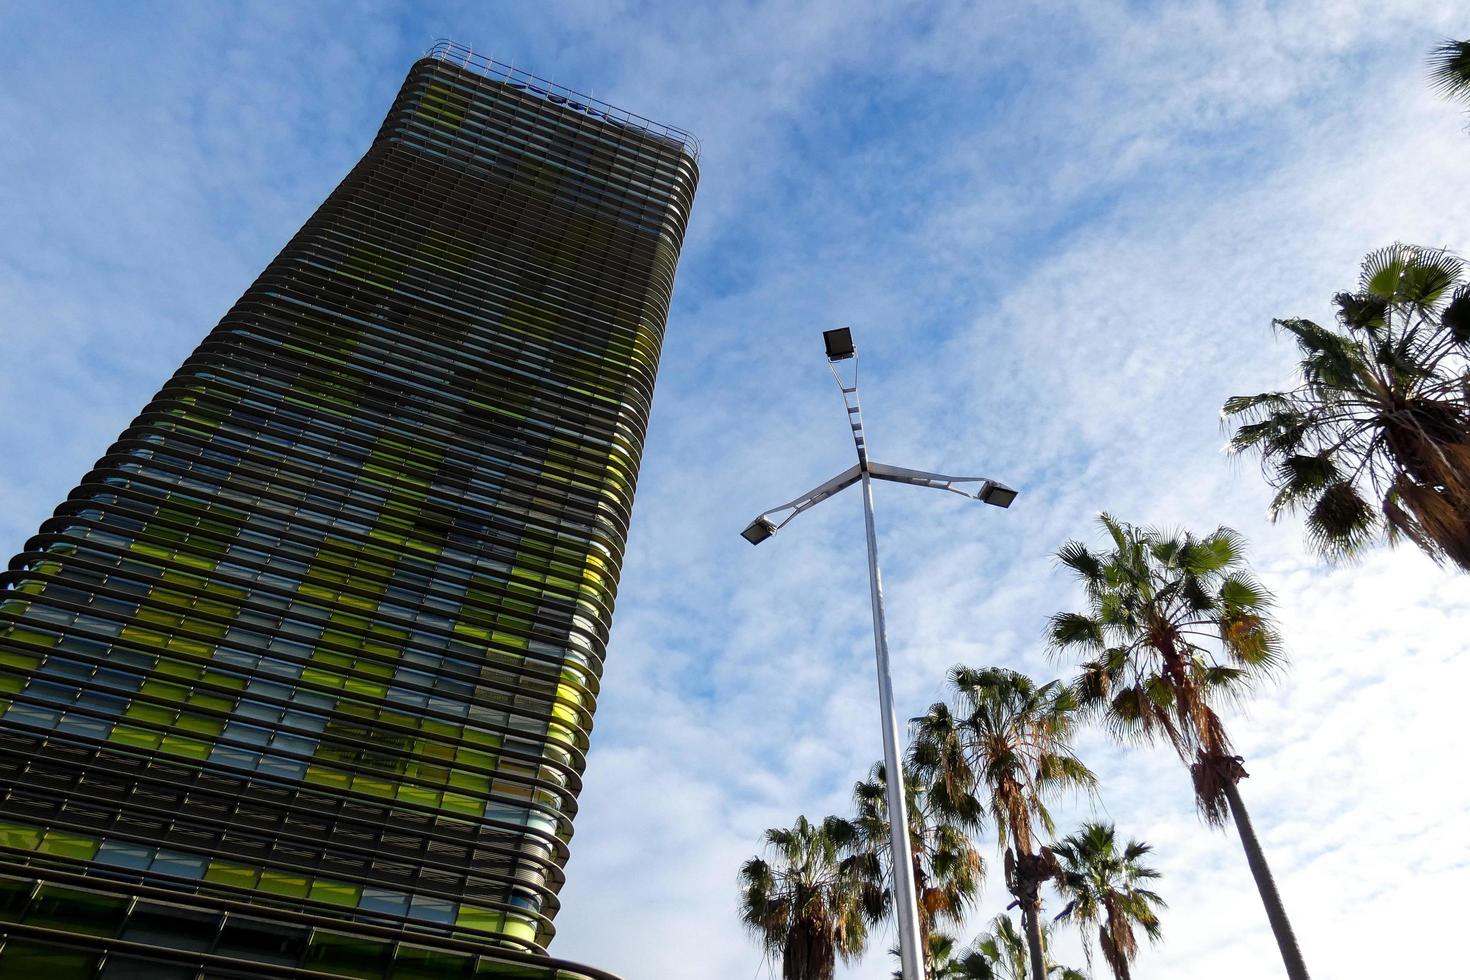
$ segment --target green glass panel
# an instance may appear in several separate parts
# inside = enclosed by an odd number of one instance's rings
[[[43,853],[80,860],[91,860],[96,854],[100,846],[99,841],[89,837],[64,831],[52,830],[47,832],[38,850]]]
[[[216,859],[211,862],[204,876],[206,881],[229,886],[248,889],[255,887],[261,876],[261,869],[232,863]]]
[[[161,725],[172,725],[176,717],[176,710],[139,702],[134,702],[124,713],[126,717],[142,722],[149,722]]]
[[[198,740],[174,734],[168,734],[163,737],[161,744],[161,751],[171,754],[201,761],[206,760],[211,755],[211,748],[209,744]]]
[[[458,793],[446,792],[443,796],[442,807],[446,810],[477,817],[484,814],[485,805],[484,801]]]
[[[20,642],[33,645],[47,647],[55,646],[62,639],[60,634],[49,630],[20,626],[11,626],[5,634],[7,638]]]
[[[0,921],[18,921],[28,905],[34,888],[34,882],[29,879],[21,879],[3,876],[0,880]]]
[[[397,798],[408,803],[426,806],[438,806],[443,795],[426,788],[404,784],[398,787]]]
[[[498,980],[560,980],[559,974],[551,968],[539,968],[522,964],[499,962],[483,957],[475,973],[475,977],[492,977]],[[574,980],[585,980],[577,976]]]
[[[97,954],[67,949],[11,938],[0,952],[0,977],[39,980],[92,980],[99,958]]]
[[[461,904],[455,922],[458,927],[477,931],[498,932],[504,928],[505,920],[503,913],[493,910],[466,904]]]
[[[269,869],[262,873],[259,887],[261,891],[292,898],[306,898],[309,889],[307,876]]]
[[[0,665],[9,666],[27,672],[33,670],[40,661],[40,657],[18,650],[4,648],[0,650]]]
[[[223,730],[224,722],[220,719],[185,711],[177,718],[176,727],[180,730],[208,736],[217,736]]]
[[[529,917],[519,915],[515,913],[507,913],[504,933],[509,936],[522,939],[528,942],[534,942],[537,931],[537,923]]]
[[[42,833],[41,829],[22,825],[6,823],[0,823],[0,845],[29,851],[35,849],[40,842]]]
[[[387,943],[316,929],[311,939],[303,965],[307,968],[365,980],[377,980],[385,975],[390,963],[391,946]]]
[[[181,685],[156,679],[149,679],[143,683],[139,689],[140,694],[170,701],[185,701],[189,695],[189,688]]]
[[[311,883],[309,899],[350,908],[356,908],[362,896],[362,886],[325,879],[317,879]]]
[[[397,951],[390,976],[394,980],[450,980],[467,976],[473,964],[473,958],[469,955],[402,946]]]
[[[126,915],[128,903],[126,898],[83,891],[45,884],[31,902],[23,920],[28,924],[47,927],[96,936],[114,936]]]
[[[107,738],[111,741],[141,749],[157,749],[162,739],[161,734],[132,726],[120,724],[115,726]]]
[[[352,778],[349,774],[335,770],[328,769],[318,766],[311,766],[304,777],[307,782],[325,786],[330,786],[345,789],[351,784]]]

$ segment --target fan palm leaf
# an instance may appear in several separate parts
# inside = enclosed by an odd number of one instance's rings
[[[1266,478],[1276,492],[1270,508],[1273,520],[1291,512],[1304,513],[1308,543],[1329,558],[1352,558],[1381,537],[1409,541],[1436,560],[1470,572],[1470,290],[1462,260],[1442,250],[1397,244],[1370,253],[1364,260],[1356,292],[1336,295],[1337,326],[1325,327],[1306,319],[1276,320],[1276,327],[1293,338],[1300,353],[1298,385],[1290,390],[1232,397],[1224,404],[1223,415],[1235,427],[1229,444],[1234,452],[1257,452]],[[1447,77],[1463,69],[1463,51],[1445,62]],[[1075,556],[1065,549],[1057,559],[1074,569]]]
[[[1447,39],[1432,50],[1429,59],[1429,71],[1431,87],[1445,98],[1470,104],[1470,41]]]

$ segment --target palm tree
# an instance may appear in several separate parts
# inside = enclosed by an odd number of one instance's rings
[[[1234,452],[1259,452],[1266,477],[1277,491],[1271,509],[1273,519],[1286,511],[1305,511],[1308,541],[1330,558],[1351,558],[1385,532],[1391,542],[1405,537],[1435,559],[1470,572],[1470,295],[1461,261],[1443,251],[1396,244],[1366,256],[1357,292],[1336,295],[1338,327],[1328,328],[1304,319],[1275,320],[1275,326],[1293,337],[1301,353],[1299,385],[1289,390],[1229,398],[1222,410],[1226,418],[1240,420],[1229,444]]]
[[[1470,41],[1447,39],[1431,51],[1429,62],[1431,87],[1445,97],[1454,101],[1470,103]]]
[[[868,923],[882,917],[885,897],[876,881],[876,868],[864,867],[862,857],[844,856],[852,846],[849,823],[830,817],[814,826],[802,815],[791,829],[770,829],[765,834],[771,861],[756,857],[745,862],[739,873],[741,919],[768,952],[781,957],[783,980],[832,980],[839,955],[845,963],[860,955],[866,946]]]
[[[1222,827],[1228,814],[1233,817],[1291,980],[1307,980],[1306,968],[1236,783],[1247,774],[1233,748],[1216,708],[1242,700],[1254,685],[1281,665],[1280,640],[1269,614],[1270,596],[1245,570],[1240,536],[1223,526],[1200,539],[1186,532],[1168,533],[1126,525],[1105,514],[1099,518],[1113,549],[1096,555],[1080,542],[1068,541],[1056,557],[1079,575],[1090,611],[1055,615],[1049,625],[1054,650],[1078,650],[1088,657],[1074,686],[1083,709],[1101,719],[1120,740],[1168,743],[1191,769],[1197,805],[1208,824]]]
[[[962,924],[968,908],[980,890],[984,869],[982,857],[970,838],[968,831],[978,829],[982,815],[978,800],[966,793],[953,803],[942,793],[930,793],[920,772],[911,767],[905,774],[913,878],[918,907],[921,940],[927,952],[929,938],[938,923]],[[853,795],[855,814],[852,822],[863,853],[882,868],[885,882],[891,883],[891,856],[885,767],[880,762],[872,767],[867,780],[856,783]]]
[[[990,931],[979,936],[972,947],[971,958],[963,962],[971,962],[975,955],[986,964],[987,972],[976,972],[972,975],[978,980],[1027,980],[1028,941],[1016,927],[1008,915],[1002,913],[992,921]],[[1046,980],[1086,980],[1080,972],[1054,964],[1048,967],[1045,974]],[[1049,939],[1051,928],[1045,925],[1042,930]],[[971,974],[958,974],[964,980],[970,980]]]
[[[1113,825],[1093,822],[1084,824],[1080,831],[1051,846],[1060,868],[1055,884],[1069,903],[1056,920],[1077,922],[1090,971],[1093,962],[1089,932],[1096,926],[1099,945],[1115,980],[1131,980],[1130,964],[1137,954],[1136,923],[1154,943],[1162,939],[1158,911],[1166,907],[1163,899],[1145,886],[1160,875],[1140,861],[1151,849],[1150,845],[1131,840],[1119,851]]]
[[[996,976],[988,959],[977,950],[959,947],[956,939],[940,932],[929,932],[925,940],[925,959],[927,980],[996,980]],[[903,980],[902,969],[893,972],[893,980]],[[896,946],[888,951],[896,958],[900,957],[900,950]]]
[[[1054,862],[1047,848],[1037,849],[1036,828],[1038,824],[1049,834],[1055,832],[1046,803],[1061,790],[1094,788],[1096,778],[1073,753],[1070,744],[1078,705],[1073,692],[1057,680],[1038,687],[1028,676],[1000,668],[973,669],[958,665],[948,675],[956,707],[937,702],[916,722],[912,761],[921,779],[949,798],[972,791],[982,798],[996,827],[999,846],[1005,849],[1006,884],[1022,910],[1034,980],[1046,980],[1044,941],[1040,919],[1040,885],[1053,876]]]
[[[990,931],[977,937],[973,948],[989,962],[996,980],[1027,980],[1028,950],[1027,940],[1016,927],[1009,915],[1001,914],[992,921]]]

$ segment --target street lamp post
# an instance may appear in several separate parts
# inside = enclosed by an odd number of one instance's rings
[[[987,478],[948,476],[878,463],[869,460],[858,395],[856,351],[849,328],[840,328],[823,333],[829,367],[840,388],[848,416],[858,460],[854,466],[794,500],[760,514],[741,533],[753,546],[765,541],[796,516],[855,483],[862,483],[869,577],[890,832],[891,863],[903,980],[924,980],[924,970],[908,828],[908,814],[897,721],[894,708],[881,579],[877,553],[872,486],[875,479],[946,490],[1004,508],[1010,505],[1018,491]],[[852,382],[846,383],[838,369],[839,362],[853,360]],[[980,483],[982,488],[973,495],[955,484]]]

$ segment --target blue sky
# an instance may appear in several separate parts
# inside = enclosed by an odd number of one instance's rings
[[[1278,605],[1294,667],[1231,726],[1252,778],[1243,786],[1313,971],[1337,979],[1439,971],[1452,960],[1470,848],[1459,831],[1470,788],[1444,766],[1467,748],[1453,696],[1470,682],[1470,588],[1410,551],[1379,552],[1355,567],[1328,568],[1303,552],[1296,522],[1266,523],[1267,491],[1253,468],[1221,454],[1220,401],[1288,381],[1291,352],[1269,332],[1271,316],[1327,316],[1330,295],[1353,284],[1362,253],[1396,239],[1468,250],[1470,142],[1463,117],[1428,93],[1422,59],[1439,37],[1470,34],[1454,3],[850,3],[30,4],[0,0],[0,399],[0,550],[15,551],[365,150],[411,61],[442,36],[702,137],[703,174],[678,282],[556,950],[636,978],[740,980],[761,974],[761,955],[735,925],[734,875],[765,827],[842,810],[851,785],[879,755],[858,499],[850,492],[813,511],[757,552],[735,536],[750,516],[843,470],[851,451],[818,333],[850,323],[863,353],[864,406],[876,458],[904,465],[995,474],[1025,491],[1008,513],[917,490],[880,486],[878,505],[900,714],[915,715],[937,696],[948,665],[996,663],[1054,677],[1039,637],[1045,617],[1078,601],[1049,556],[1066,537],[1089,536],[1099,509],[1139,523],[1242,529]],[[1089,733],[1081,751],[1105,779],[1097,812],[1158,846],[1168,944],[1141,954],[1137,977],[1279,976],[1279,963],[1235,838],[1199,825],[1182,768],[1161,752],[1118,748]],[[843,977],[877,980],[891,969],[884,939]],[[996,873],[966,939],[1005,904]],[[1059,814],[1064,830],[1090,813],[1081,800]]]

